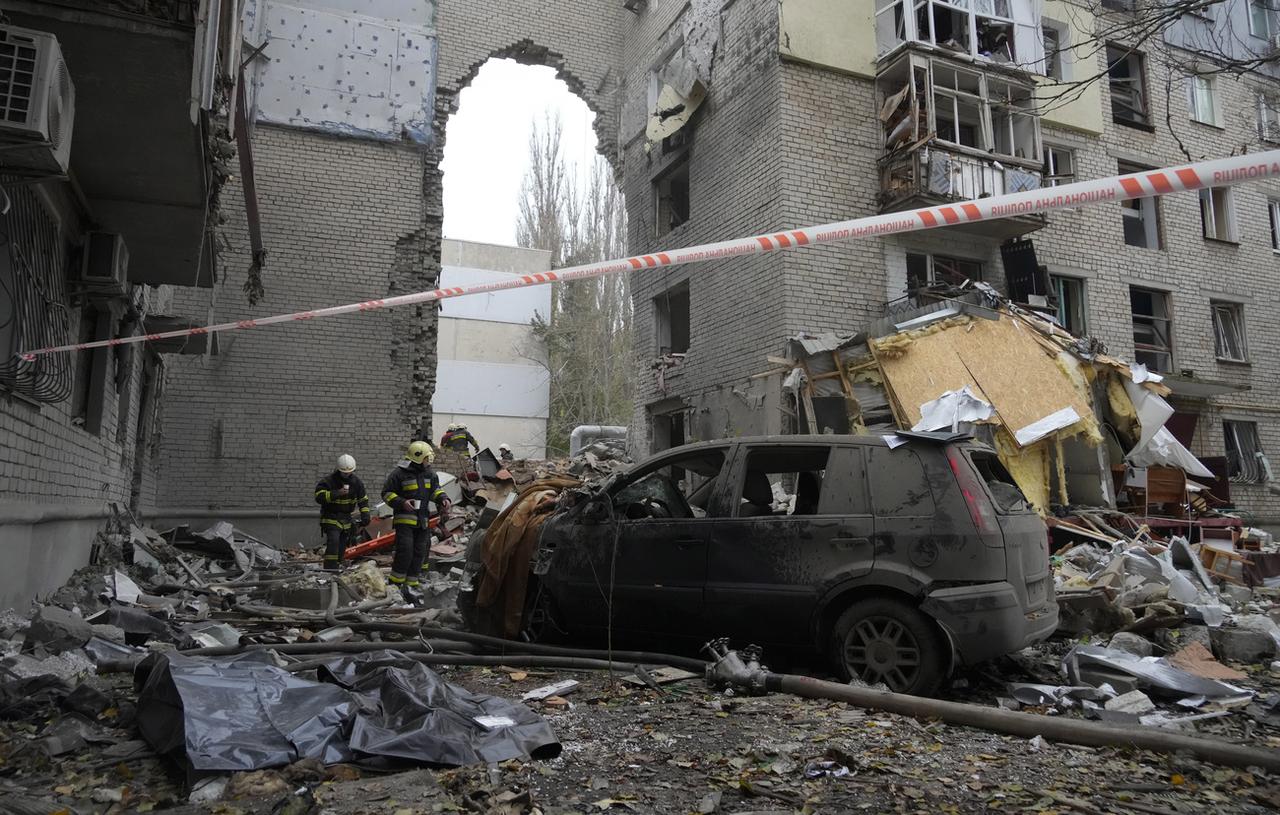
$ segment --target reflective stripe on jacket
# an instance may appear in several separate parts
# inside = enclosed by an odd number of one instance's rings
[[[435,502],[438,508],[446,497],[440,485],[438,477],[431,468],[424,465],[415,465],[403,459],[385,480],[382,495],[383,499],[394,512],[393,525],[426,526],[430,515],[428,502]],[[410,508],[407,503],[408,499],[419,501],[417,509]]]
[[[369,522],[371,518],[369,499],[365,488],[359,477],[352,474],[345,481],[340,473],[334,471],[316,484],[315,499],[321,510],[321,525],[330,525],[345,529],[350,526],[353,512],[359,511],[363,523]],[[341,494],[341,490],[344,485],[350,488],[346,495]]]

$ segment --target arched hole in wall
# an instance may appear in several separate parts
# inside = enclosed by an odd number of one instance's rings
[[[573,88],[577,85],[564,69],[494,56],[480,66],[458,94],[456,111],[446,121],[441,165],[443,209],[442,287],[481,281],[449,278],[516,270],[494,268],[501,250],[459,246],[448,241],[468,241],[547,250],[552,269],[616,257],[626,254],[625,206],[611,166],[598,151],[595,114]],[[481,444],[509,443],[516,453],[565,455],[571,429],[579,424],[626,425],[632,412],[631,309],[629,281],[614,277],[528,290],[487,295],[468,303],[442,303],[439,370],[434,422],[438,427],[461,422],[492,427],[493,438],[481,438]],[[484,323],[491,340],[479,340],[477,323]]]

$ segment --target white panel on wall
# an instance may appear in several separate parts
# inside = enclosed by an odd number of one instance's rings
[[[549,374],[542,366],[496,363],[470,362],[440,359],[437,368],[438,381],[432,405],[434,412],[459,414],[546,418],[549,414]]]
[[[441,301],[441,316],[449,318],[528,324],[537,313],[545,319],[550,315],[552,286],[548,284],[448,299]],[[468,286],[512,279],[519,275],[458,266],[447,265],[442,268],[440,286],[444,288]]]
[[[418,143],[430,142],[436,66],[436,35],[433,27],[434,3],[430,0],[403,0],[375,4],[345,0],[258,0],[245,14],[246,31],[255,45],[266,44],[262,59],[254,60],[254,103],[259,121],[377,139],[398,139],[404,136]],[[356,7],[376,15],[356,13]]]

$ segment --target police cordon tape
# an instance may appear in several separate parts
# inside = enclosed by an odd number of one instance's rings
[[[963,202],[879,215],[577,266],[467,287],[440,289],[311,310],[185,329],[23,351],[17,355],[30,363],[41,355],[239,330],[398,307],[451,298],[668,266],[750,255],[868,237],[888,235],[1151,196],[1231,185],[1265,178],[1280,177],[1280,150],[1275,150],[1014,193]]]

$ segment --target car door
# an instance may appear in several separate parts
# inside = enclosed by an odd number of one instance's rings
[[[611,624],[615,630],[650,635],[675,636],[689,634],[703,613],[707,550],[712,518],[700,503],[710,505],[722,480],[728,444],[684,451],[648,462],[610,489],[613,523],[601,524],[590,545],[592,552],[588,570],[579,569],[579,585],[573,588],[594,629],[605,629]]]
[[[729,483],[733,486],[730,516],[713,524],[707,570],[706,614],[714,629],[738,639],[775,644],[807,644],[809,628],[820,595],[836,576],[849,577],[869,572],[873,561],[874,522],[868,507],[864,459],[857,445],[766,443],[741,446]],[[763,504],[767,497],[775,499],[767,510]]]

